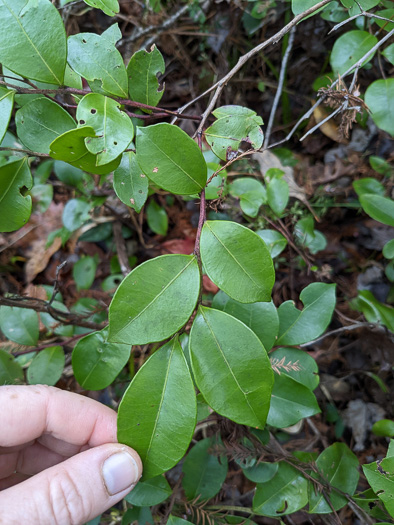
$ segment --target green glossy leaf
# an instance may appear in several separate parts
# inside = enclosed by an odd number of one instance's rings
[[[382,51],[382,55],[393,65],[394,65],[394,43],[388,46]]]
[[[344,493],[352,496],[356,489],[359,480],[358,465],[359,467],[358,459],[344,443],[334,443],[320,454],[316,461],[316,466],[324,482]],[[334,490],[331,491],[329,497],[331,505],[326,501],[326,495],[316,489],[315,485],[311,483],[308,490],[309,506],[309,513],[322,514],[331,513],[333,509],[338,510],[348,503],[348,499],[345,496]]]
[[[68,185],[78,187],[83,181],[84,175],[83,171],[63,161],[58,160],[53,162],[53,169],[57,178],[62,182]]]
[[[35,209],[40,213],[44,213],[49,207],[52,201],[53,197],[53,186],[49,184],[37,184],[31,189],[30,193],[33,199],[35,205]]]
[[[380,461],[369,464],[362,467],[365,475],[372,488],[384,504],[391,516],[394,516],[394,440],[390,440],[390,443],[386,458]]]
[[[354,64],[366,54],[378,41],[377,37],[365,31],[353,30],[355,31],[349,31],[339,37],[334,44],[330,58],[330,63],[335,75],[342,75]],[[371,54],[363,64],[364,65],[372,59],[374,54]]]
[[[245,325],[237,319],[221,311],[204,307],[200,307],[193,323],[190,335],[190,349],[193,372],[198,387],[208,404],[218,413],[238,423],[260,428],[264,428],[269,408],[270,398],[273,381],[273,375],[266,351],[257,336]]]
[[[15,91],[6,89],[5,87],[0,86],[0,143],[1,143],[6,133],[10,120],[13,108]]]
[[[365,95],[365,101],[369,108],[372,114],[372,118],[377,126],[392,135],[394,135],[394,78],[388,78],[375,81],[368,86]]]
[[[10,385],[23,382],[24,378],[23,370],[21,365],[15,361],[14,357],[10,354],[4,350],[0,349],[0,386],[6,385]]]
[[[165,255],[147,261],[133,270],[123,281],[118,288],[111,303],[109,310],[109,341],[133,344],[144,344],[163,340],[177,332],[188,320],[194,310],[198,297],[200,286],[200,276],[196,258],[191,255]]]
[[[261,147],[263,143],[264,135],[260,127],[263,123],[262,117],[257,116],[256,112],[245,107],[233,105],[228,105],[216,109],[213,113],[217,120],[205,132],[205,138],[215,154],[221,159],[227,161],[232,159],[239,151],[242,142],[248,143],[251,148],[257,149]]]
[[[25,195],[25,190],[29,190],[32,186],[32,178],[26,156],[20,160],[17,160],[0,167],[0,231],[5,232],[15,231],[27,223],[31,213],[32,203],[31,195]]]
[[[388,32],[388,31],[392,31],[394,28],[394,11],[393,7],[388,9],[384,9],[376,12],[376,15],[392,20],[392,22],[388,22],[385,20],[378,19],[378,18],[374,19],[374,22],[381,28]]]
[[[77,286],[77,290],[86,289],[90,289],[94,281],[97,267],[98,265],[98,257],[97,255],[93,257],[91,256],[86,256],[81,258],[74,264],[73,269],[73,277],[75,282]]]
[[[227,170],[223,170],[215,176],[205,188],[205,196],[207,200],[216,199],[226,196],[228,193],[227,174]],[[207,176],[208,180],[219,168],[220,170],[220,165],[214,162],[207,162],[207,166],[208,170]]]
[[[240,207],[244,213],[252,217],[256,217],[258,213],[260,206],[267,202],[267,196],[266,189],[260,181],[250,177],[243,177],[235,180],[233,182],[230,186],[230,192],[232,195],[240,198]]]
[[[387,259],[394,259],[394,239],[388,241],[383,248],[382,252],[383,256]]]
[[[27,380],[30,385],[39,384],[43,384],[53,386],[58,382],[62,374],[65,363],[65,357],[63,349],[61,346],[54,346],[40,351],[34,358],[27,371]]]
[[[166,500],[172,494],[172,489],[164,476],[158,476],[145,481],[139,482],[127,496],[125,496],[125,500],[132,505],[142,507],[147,507],[157,505]]]
[[[0,306],[0,328],[6,338],[19,344],[33,346],[37,344],[39,333],[39,323],[37,313],[32,310],[20,308],[4,306]]]
[[[168,521],[167,520],[167,525],[186,525],[190,524],[190,522],[178,517],[171,515],[170,514]]]
[[[303,12],[317,4],[320,0],[291,0],[293,14],[296,15],[303,13]]]
[[[74,231],[81,227],[90,217],[89,214],[91,208],[90,204],[80,199],[70,199],[67,203],[63,211],[62,218],[64,226],[70,231]]]
[[[274,477],[278,470],[279,464],[277,463],[272,463],[260,462],[250,467],[242,469],[244,474],[246,478],[255,483],[264,483],[270,480]]]
[[[379,436],[390,437],[394,437],[394,421],[392,420],[387,419],[383,419],[374,423],[372,427],[372,431],[375,435]]]
[[[165,62],[159,50],[153,44],[150,51],[143,49],[133,54],[127,67],[127,72],[129,83],[129,94],[131,99],[138,102],[152,106],[157,106],[164,92],[164,85],[161,90],[157,77],[160,74],[164,74],[165,68]]]
[[[149,183],[148,179],[139,166],[137,162],[135,153],[131,152],[124,152],[120,165],[114,172],[113,183],[115,192],[121,201],[128,206],[134,209],[139,213],[146,201],[148,194],[148,187]]]
[[[311,390],[313,390],[318,386],[319,382],[318,367],[316,361],[305,351],[295,348],[288,348],[280,348],[271,353],[270,356],[271,364],[274,371],[281,375],[288,376],[297,382],[305,386]]]
[[[147,222],[149,227],[153,232],[163,236],[165,236],[167,232],[168,228],[168,218],[166,210],[155,201],[151,199],[146,209],[147,218]]]
[[[210,449],[214,448],[216,444],[215,438],[206,438],[197,442],[188,453],[183,463],[182,469],[183,473],[182,484],[186,496],[190,501],[198,497],[200,501],[211,499],[218,493],[226,477],[228,468],[227,460],[224,456],[220,458],[215,455],[209,453]]]
[[[138,525],[153,525],[154,521],[151,511],[148,507],[134,507],[128,510],[123,514],[121,525],[134,525],[138,522]]]
[[[212,281],[232,298],[243,303],[250,303],[258,301],[269,301],[275,277],[272,260],[264,241],[251,230],[234,222],[226,221],[206,221],[203,227],[200,242],[201,256],[205,270]]]
[[[376,179],[370,177],[366,177],[353,182],[353,187],[359,197],[365,194],[374,194],[384,196],[385,194],[385,189],[382,183],[381,183]]]
[[[394,333],[394,308],[383,304],[377,300],[370,290],[363,290],[358,292],[358,296],[350,302],[350,306],[355,309],[362,312],[368,321],[374,323],[381,323]]]
[[[68,54],[67,59],[72,69],[88,81],[93,91],[117,96],[123,98],[128,98],[128,86],[126,69],[121,55],[115,46],[116,41],[122,37],[117,24],[115,24],[106,31],[100,36],[94,33],[82,33],[68,37]]]
[[[115,16],[115,14],[119,13],[119,5],[118,0],[84,0],[84,2],[88,5],[98,9],[101,9],[106,15],[111,16]]]
[[[137,161],[144,173],[158,186],[173,193],[186,195],[198,193],[204,188],[207,178],[207,167],[203,156],[197,144],[183,131],[177,127],[166,123],[162,123],[144,128],[137,128],[136,148],[137,152]]]
[[[329,324],[336,304],[335,289],[335,284],[316,283],[312,283],[301,291],[300,298],[304,306],[302,311],[297,309],[292,301],[287,301],[281,304],[278,310],[280,326],[279,331],[278,345],[296,345],[311,341],[322,334]]]
[[[256,491],[253,500],[253,510],[256,514],[273,517],[277,519],[280,516],[294,513],[304,507],[308,500],[308,483],[301,473],[289,464],[282,461],[279,464],[278,470],[274,477],[267,482],[257,484]]]
[[[272,258],[276,257],[285,249],[287,245],[287,241],[285,237],[276,230],[265,229],[263,230],[259,230],[255,232],[263,239],[266,244]]]
[[[234,300],[228,296],[223,291],[219,291],[215,296],[212,303],[212,308],[221,310],[240,320],[252,330],[258,337],[267,351],[271,349],[275,342],[278,334],[279,324],[279,320],[276,308],[273,302],[261,302],[250,304],[244,304]]]
[[[125,112],[120,110],[120,104],[114,100],[99,94],[90,93],[82,98],[78,105],[76,115],[79,126],[91,126],[94,130],[97,137],[87,137],[85,140],[86,147],[90,153],[97,155],[96,164],[99,166],[107,164],[116,159],[128,146],[132,140],[134,135],[134,129],[130,118]]]
[[[60,135],[76,127],[76,124],[72,117],[58,104],[47,98],[42,97],[31,101],[23,106],[16,112],[15,119],[18,136],[25,146],[29,149],[36,152],[49,153],[51,143]]]
[[[89,152],[84,141],[88,138],[92,138],[96,137],[94,129],[89,126],[84,126],[79,128],[71,130],[61,135],[50,144],[50,156],[56,160],[60,160],[65,161],[75,167],[88,172],[100,175],[109,173],[117,168],[121,160],[121,156],[107,164],[98,166],[97,161],[97,156]]]
[[[267,185],[267,201],[269,205],[272,210],[277,216],[281,216],[287,205],[289,198],[289,185],[284,179],[275,177]]]
[[[364,194],[359,197],[360,203],[363,209],[369,216],[378,221],[382,223],[390,226],[394,226],[394,200],[390,198],[374,194]]]
[[[294,229],[294,233],[295,237],[300,244],[308,248],[311,253],[314,254],[326,248],[327,242],[325,236],[319,231],[314,229],[314,222],[313,218],[309,216],[299,220],[296,224]]]
[[[197,422],[201,421],[205,419],[210,415],[211,411],[210,407],[209,406],[206,402],[201,393],[199,393],[196,398],[197,404]],[[190,367],[190,354],[186,355],[186,352],[185,356]],[[187,345],[187,350],[189,350],[189,348]]]
[[[267,424],[277,428],[285,428],[294,424],[302,419],[313,415],[320,412],[320,410],[314,394],[309,388],[294,380],[290,375],[286,375],[281,373],[280,375],[275,374],[275,380],[273,388],[270,408],[267,420]]]
[[[78,341],[74,348],[72,355],[72,365],[75,377],[78,382],[84,389],[91,390],[98,390],[103,389],[110,385],[127,363],[130,356],[131,345],[112,343],[108,342],[108,329],[107,327],[99,331],[87,335]]]
[[[71,325],[62,325],[58,320],[54,318],[48,313],[42,312],[40,315],[40,319],[46,328],[52,333],[58,335],[62,335],[67,337],[71,337],[74,332],[74,327]],[[62,312],[69,312],[68,308],[62,303],[58,301],[54,301],[52,304],[53,307]]]
[[[173,467],[184,455],[191,440],[196,422],[196,401],[194,387],[182,349],[176,337],[154,353],[136,374],[121,401],[118,413],[118,439],[120,443],[124,443],[131,446],[139,453],[144,465],[143,480],[154,477]]]
[[[65,29],[60,14],[54,5],[48,0],[0,0],[0,62],[5,66],[24,77],[47,83],[61,85],[63,84],[66,61],[66,38]]]

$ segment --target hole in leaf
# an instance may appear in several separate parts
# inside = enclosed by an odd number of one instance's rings
[[[376,505],[376,503],[374,502],[370,502],[369,501],[368,506],[371,511]]]
[[[82,42],[86,44],[88,42],[84,39],[82,39]]]
[[[79,124],[84,125],[85,123],[85,121],[81,119],[79,122]]]
[[[114,143],[115,146],[118,144],[115,140]]]
[[[27,195],[29,190],[28,189],[26,186],[22,186],[19,190],[20,194],[24,197]]]
[[[281,509],[277,509],[276,512],[277,514],[281,514],[285,512],[286,512],[286,511],[288,507],[288,502],[285,500]]]
[[[95,109],[91,109],[91,114],[96,114],[97,110]]]

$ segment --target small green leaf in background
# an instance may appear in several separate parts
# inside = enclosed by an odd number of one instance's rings
[[[24,193],[31,188],[33,182],[26,156],[20,160],[12,162],[0,167],[0,232],[9,232],[17,230],[27,223],[31,213],[32,205],[32,201],[31,196]]]
[[[183,457],[192,438],[196,421],[196,400],[194,387],[182,349],[176,337],[159,349],[150,357],[133,378],[120,403],[118,414],[118,441],[131,446],[138,452],[144,465],[143,480],[150,479],[170,469]]]
[[[146,507],[134,507],[128,510],[123,514],[121,525],[134,525],[138,522],[138,525],[153,525],[154,521],[150,508]]]
[[[183,471],[182,485],[187,498],[191,501],[199,496],[199,501],[209,500],[218,493],[226,477],[228,468],[226,457],[219,457],[215,454],[210,453],[210,449],[221,444],[213,438],[205,438],[196,443],[189,452],[183,463],[182,469]]]
[[[24,378],[23,370],[20,364],[15,361],[13,356],[4,350],[0,349],[0,386],[6,385],[10,385],[23,382]],[[1,309],[0,314],[1,316]]]
[[[149,181],[145,174],[142,171],[137,162],[135,153],[131,152],[124,152],[120,165],[114,172],[113,183],[115,192],[121,201],[128,206],[134,209],[139,213],[146,201],[148,194]]]
[[[82,170],[99,175],[109,173],[117,168],[121,160],[121,156],[107,164],[98,166],[97,163],[97,155],[92,154],[86,149],[85,140],[96,136],[93,128],[89,126],[84,126],[79,128],[71,130],[61,135],[51,143],[49,152],[50,156],[56,160],[66,161],[73,166]]]
[[[393,66],[394,64],[394,43],[386,47],[381,53]]]
[[[59,85],[63,84],[66,61],[66,35],[61,16],[55,6],[48,0],[38,0],[27,2],[23,0],[1,0],[0,5],[0,62],[5,66],[11,68],[16,73],[24,77],[43,82]]]
[[[53,197],[53,186],[50,184],[37,184],[29,191],[33,199],[34,205],[34,210],[40,213],[44,213],[49,207],[52,201]]]
[[[171,515],[170,514],[168,521],[167,520],[167,525],[186,525],[190,524],[190,522],[178,517]]]
[[[81,258],[74,264],[73,269],[73,278],[77,286],[77,290],[85,289],[89,289],[93,283],[95,278],[96,271],[98,264],[98,258],[97,254],[94,256],[85,256]]]
[[[278,469],[274,477],[265,483],[257,483],[256,490],[253,500],[253,512],[260,515],[273,517],[277,519],[280,516],[294,513],[301,509],[307,504],[308,498],[308,483],[301,473],[289,464],[282,461],[279,465]]]
[[[330,60],[331,66],[336,76],[338,75],[343,75],[347,70],[367,53],[378,41],[377,37],[365,31],[353,30],[355,31],[349,31],[339,37],[334,44],[331,54]],[[364,65],[373,58],[373,54],[368,57],[363,64]]]
[[[255,483],[264,483],[271,480],[277,472],[280,463],[272,463],[260,462],[250,467],[242,468],[244,474],[246,478]]]
[[[136,148],[137,152],[137,161],[145,175],[159,187],[176,194],[189,195],[201,192],[207,181],[207,168],[205,160],[197,143],[178,127],[166,123],[162,123],[142,128],[137,128]]]
[[[177,331],[187,322],[193,311],[197,302],[200,286],[200,276],[196,258],[191,255],[164,255],[147,261],[136,268],[124,279],[118,288],[110,305],[109,312],[110,325],[109,332],[109,340],[113,342],[121,342],[131,344],[143,344],[165,340]]]
[[[206,221],[203,227],[201,237],[201,257],[206,272],[212,281],[231,297],[243,303],[250,303],[258,301],[269,301],[275,277],[272,259],[265,244],[259,236],[247,228],[237,223],[229,221]]]
[[[245,107],[233,105],[228,105],[216,109],[213,114],[217,119],[205,132],[205,138],[215,154],[221,159],[225,161],[231,160],[238,152],[242,142],[247,143],[250,148],[257,149],[261,147],[263,143],[264,135],[260,126],[263,124],[262,118],[257,116],[256,112]]]
[[[40,318],[42,322],[49,332],[52,332],[57,335],[62,335],[67,337],[71,337],[74,332],[74,327],[71,325],[62,325],[59,321],[54,318],[47,312],[40,313]],[[61,312],[69,313],[69,309],[62,303],[57,301],[53,301],[52,306]]]
[[[365,194],[374,194],[384,196],[385,194],[385,189],[382,183],[377,180],[377,179],[369,177],[359,179],[353,182],[353,187],[359,197]]]
[[[165,69],[165,62],[159,50],[153,44],[149,52],[144,49],[140,50],[133,54],[127,67],[127,72],[129,84],[129,95],[132,100],[151,106],[157,106],[164,92],[164,84],[161,90],[157,76],[164,73]]]
[[[325,249],[327,245],[327,241],[323,233],[319,231],[314,229],[314,222],[312,217],[305,217],[297,222],[294,229],[294,234],[297,241],[303,246],[307,247],[312,254],[315,254],[320,251]]]
[[[20,308],[4,306],[0,306],[0,328],[6,338],[17,343],[22,345],[33,346],[37,344],[39,335],[39,320],[36,312],[32,310]]]
[[[205,196],[207,200],[217,199],[217,198],[226,196],[228,193],[227,174],[227,170],[223,170],[215,176],[205,188]],[[208,180],[219,168],[220,170],[220,165],[214,162],[207,162],[207,167],[208,171],[207,176]]]
[[[390,437],[394,437],[394,420],[383,419],[374,423],[372,427],[372,431],[375,435],[379,436]]]
[[[382,252],[383,256],[387,259],[394,259],[394,239],[388,241],[383,248]]]
[[[201,421],[205,419],[209,416],[211,412],[210,408],[204,399],[201,393],[199,393],[196,398],[197,404],[197,422]],[[189,365],[189,359],[185,356],[187,360]]]
[[[167,232],[168,228],[168,217],[165,209],[152,199],[151,199],[146,209],[147,217],[147,222],[150,229],[155,233],[159,235],[165,236]]]
[[[358,293],[357,297],[350,301],[350,306],[355,309],[362,312],[367,320],[372,323],[381,323],[394,333],[394,308],[383,304],[377,300],[370,290],[363,290]]]
[[[393,7],[388,9],[384,9],[376,12],[376,15],[392,20],[392,22],[388,22],[385,20],[378,19],[378,18],[374,19],[374,22],[381,28],[388,32],[388,31],[392,31],[394,28],[394,11]]]
[[[316,283],[312,283],[301,291],[300,298],[304,306],[302,311],[297,309],[292,301],[287,301],[281,304],[278,310],[280,326],[279,331],[278,345],[296,345],[311,341],[322,334],[329,324],[336,304],[335,289],[335,284]]]
[[[394,200],[390,198],[374,194],[364,194],[359,197],[360,203],[365,213],[374,219],[382,223],[390,226],[394,226]]]
[[[126,69],[121,55],[114,44],[123,37],[116,23],[99,36],[94,33],[82,33],[70,36],[68,39],[68,54],[67,59],[72,69],[88,81],[92,90],[104,94],[114,95],[123,98],[128,98],[128,86]]]
[[[66,184],[71,186],[78,187],[83,181],[84,175],[83,171],[63,161],[57,160],[53,162],[53,169],[56,176],[60,181]]]
[[[258,213],[260,206],[267,202],[267,194],[264,185],[256,179],[251,177],[240,177],[242,178],[235,179],[230,186],[230,194],[240,198],[240,207],[244,213],[252,217],[256,217]]]
[[[90,126],[95,130],[96,137],[86,137],[85,142],[87,150],[92,154],[97,155],[96,162],[99,167],[114,161],[128,147],[134,136],[134,128],[130,118],[124,111],[121,111],[119,103],[112,99],[99,94],[89,93],[79,102],[76,115],[78,126]]]
[[[48,154],[50,150],[50,145],[57,137],[70,130],[75,128],[76,124],[73,118],[58,104],[47,98],[43,97],[31,101],[23,106],[16,112],[15,121],[19,138],[27,148],[35,152],[39,152]]]
[[[279,320],[276,307],[272,302],[259,302],[250,304],[246,304],[236,301],[228,296],[223,291],[219,291],[214,297],[212,304],[212,308],[221,310],[240,320],[252,330],[258,337],[267,351],[271,349],[275,342],[278,334],[279,324]]]
[[[365,101],[371,112],[372,118],[377,126],[383,130],[389,132],[393,137],[394,133],[394,78],[374,80],[368,87],[365,94]]]
[[[279,177],[273,177],[267,185],[267,200],[268,204],[274,213],[279,217],[281,216],[287,205],[289,198],[289,186],[287,182],[283,179]]]
[[[150,479],[146,481],[139,482],[128,495],[125,496],[125,500],[132,505],[140,507],[145,507],[157,505],[166,500],[171,494],[172,490],[165,477],[161,475]]]
[[[61,377],[65,363],[65,357],[63,349],[61,346],[54,346],[40,351],[34,358],[27,370],[27,380],[29,384],[43,384],[51,386],[55,385]]]
[[[255,232],[263,239],[266,244],[272,258],[276,257],[285,249],[287,245],[287,241],[285,237],[280,233],[275,230],[266,229],[262,230],[259,230]]]
[[[118,0],[84,0],[84,2],[88,5],[98,9],[101,9],[106,15],[111,16],[115,16],[118,12],[119,14],[119,5]]]
[[[0,85],[0,143],[1,143],[6,133],[11,116],[13,108],[15,91],[8,89]]]
[[[89,214],[91,208],[90,204],[80,199],[70,199],[64,208],[62,216],[63,223],[66,228],[71,231],[74,231],[81,227],[90,217]]]
[[[386,458],[380,461],[369,464],[362,467],[365,475],[369,483],[374,491],[383,502],[387,510],[393,518],[394,516],[394,441],[391,438]]]
[[[330,513],[334,510],[338,510],[348,503],[348,499],[339,492],[352,496],[356,489],[359,478],[358,468],[359,464],[356,455],[343,443],[335,443],[323,451],[316,460],[316,465],[324,483],[328,483],[332,487],[340,491],[331,490],[329,496],[325,493],[318,491],[314,484],[310,482],[308,491],[309,507],[309,513],[323,514]],[[326,497],[329,497],[330,503],[326,502]],[[315,479],[319,479],[318,475],[314,475]]]
[[[190,352],[194,377],[199,389],[207,403],[218,413],[238,423],[259,428],[264,428],[269,408],[273,379],[273,375],[266,351],[257,336],[245,325],[237,319],[221,311],[201,306],[191,328],[190,337]]]
[[[114,343],[107,342],[108,332],[108,326],[100,331],[94,332],[87,335],[78,341],[74,348],[72,355],[72,365],[75,377],[78,382],[84,389],[91,390],[98,390],[103,389],[111,384],[126,364],[130,356],[131,345]]]

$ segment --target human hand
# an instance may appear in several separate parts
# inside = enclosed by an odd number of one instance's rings
[[[141,476],[142,470],[141,460],[135,451],[129,447],[116,443],[116,413],[109,408],[89,398],[51,387],[38,386],[0,386],[0,524],[37,525],[80,525],[92,519],[121,500],[133,487]]]

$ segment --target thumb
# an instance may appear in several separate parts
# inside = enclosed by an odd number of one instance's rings
[[[96,517],[122,499],[134,486],[142,475],[142,464],[140,458],[134,450],[122,444],[105,444],[80,453],[55,466],[50,468],[19,484],[0,492],[0,505],[1,511],[0,524],[55,525],[80,525]]]

